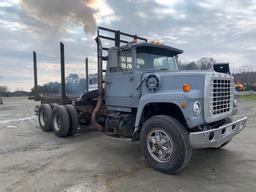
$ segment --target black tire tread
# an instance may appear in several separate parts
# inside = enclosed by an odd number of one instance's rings
[[[188,132],[180,122],[174,118],[170,116],[164,115],[156,115],[158,116],[154,116],[148,119],[144,124],[141,131],[141,138],[143,138],[143,133],[145,138],[148,130],[147,126],[149,126],[150,125],[152,121],[157,121],[155,120],[161,121],[165,120],[164,121],[170,123],[168,124],[172,124],[172,127],[176,128],[177,134],[181,136],[184,143],[183,144],[185,148],[184,158],[182,164],[178,167],[174,167],[170,168],[166,167],[163,168],[163,165],[160,165],[160,163],[155,161],[156,162],[151,162],[151,157],[147,159],[146,157],[146,160],[150,166],[159,171],[171,174],[176,174],[185,168],[190,160],[192,155],[192,149],[189,142],[189,137]],[[147,149],[144,149],[143,144],[141,142],[141,148],[144,155],[144,157],[147,152]],[[143,139],[140,141],[143,142]]]
[[[54,118],[56,118],[57,114],[60,116],[61,120],[61,126],[59,131],[58,131],[54,128],[54,124],[52,127],[53,127],[53,130],[56,136],[60,137],[64,137],[68,136],[68,135],[70,128],[70,120],[69,113],[65,106],[61,105],[56,106],[53,110],[53,121],[54,123]]]
[[[55,103],[51,103],[50,105],[52,108],[52,110],[60,104]]]
[[[50,105],[48,104],[44,104],[40,106],[38,112],[38,118],[39,124],[41,128],[44,132],[48,132],[52,131],[52,109]],[[44,112],[47,117],[47,122],[44,123],[46,123],[45,126],[42,125],[40,119],[40,113],[41,113]]]
[[[70,119],[70,129],[68,134],[69,136],[73,136],[77,132],[79,124],[78,121],[78,117],[77,112],[74,106],[72,105],[65,105],[65,106],[67,109],[69,113]]]

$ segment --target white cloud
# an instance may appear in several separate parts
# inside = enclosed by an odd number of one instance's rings
[[[65,42],[71,42],[75,43],[77,41],[73,38],[62,38],[62,41]]]
[[[0,19],[0,27],[5,28],[7,28],[11,31],[22,31],[27,29],[27,26],[22,23],[13,21],[8,21]]]
[[[3,7],[10,7],[18,5],[20,1],[18,0],[5,0],[0,3],[0,8]]]
[[[107,3],[105,0],[95,0],[91,6],[94,9],[98,11],[94,14],[94,15],[98,24],[110,24],[114,21],[117,21],[121,19],[117,16],[115,14],[113,10]]]
[[[138,16],[145,19],[149,16],[144,12],[140,11],[140,12],[137,13]]]
[[[179,3],[183,3],[183,0],[155,0],[155,2],[161,5],[171,7]]]

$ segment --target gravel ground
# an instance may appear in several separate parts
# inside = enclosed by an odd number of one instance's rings
[[[73,137],[65,138],[58,138],[52,133],[46,133],[41,131],[34,113],[33,109],[36,103],[25,98],[4,98],[4,105],[0,105],[0,191],[20,191],[24,192],[37,191],[53,192],[57,191],[64,192],[101,191],[152,191],[157,192],[168,191],[187,192],[196,191],[255,191],[256,187],[256,132],[255,128],[256,118],[256,101],[244,100],[239,100],[239,104],[240,110],[239,115],[246,115],[249,117],[247,128],[232,140],[232,142],[220,150],[212,150],[208,149],[200,150],[194,150],[192,159],[187,168],[181,173],[177,175],[167,175],[153,170],[146,165],[140,152],[138,143],[133,143],[126,139],[120,139],[107,136],[100,132],[93,131],[90,127],[83,128],[80,133]]]

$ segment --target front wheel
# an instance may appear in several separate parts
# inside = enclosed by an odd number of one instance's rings
[[[192,151],[189,142],[188,133],[182,124],[174,118],[169,116],[163,115],[157,115],[159,116],[154,116],[148,119],[143,125],[141,133],[140,146],[146,162],[153,168],[159,171],[171,174],[175,174],[183,170],[191,159]]]

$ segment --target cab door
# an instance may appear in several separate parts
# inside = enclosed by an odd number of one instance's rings
[[[105,78],[105,97],[106,105],[110,108],[117,110],[124,111],[130,111],[132,107],[137,107],[139,99],[139,92],[136,88],[138,84],[138,80],[134,74],[134,62],[135,49],[115,50],[110,50],[108,60],[106,77]]]

